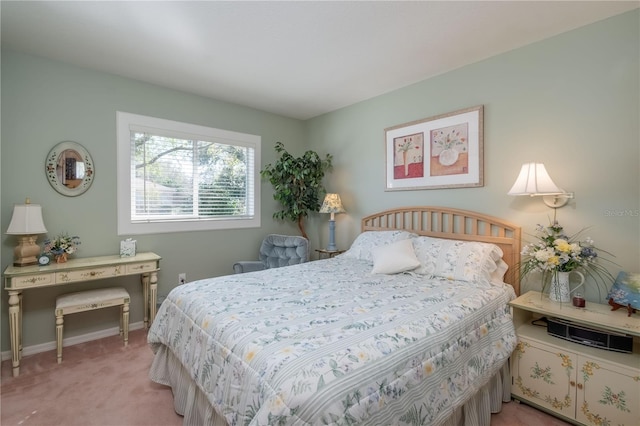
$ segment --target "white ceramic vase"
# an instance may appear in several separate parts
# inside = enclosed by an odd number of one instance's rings
[[[569,302],[571,293],[583,285],[585,279],[583,274],[578,271],[572,271],[568,272],[555,272],[552,274],[551,283],[549,291],[549,296],[550,300],[560,302]],[[580,278],[580,282],[572,291],[570,287],[569,278],[571,273],[577,274]]]
[[[450,148],[451,149],[446,149],[442,151],[439,155],[439,161],[441,165],[445,166],[449,166],[454,164],[458,159],[459,154],[457,150]]]

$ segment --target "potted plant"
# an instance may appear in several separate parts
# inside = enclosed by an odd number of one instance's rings
[[[276,142],[275,149],[279,156],[278,160],[273,164],[267,164],[261,172],[262,178],[268,179],[274,188],[273,198],[281,203],[283,209],[272,214],[274,218],[280,220],[290,220],[296,222],[303,237],[307,238],[304,226],[304,219],[310,211],[318,212],[321,204],[321,195],[326,192],[322,180],[326,172],[332,170],[332,156],[328,153],[323,160],[316,152],[310,150],[306,151],[303,156],[297,158],[288,153],[281,142]]]

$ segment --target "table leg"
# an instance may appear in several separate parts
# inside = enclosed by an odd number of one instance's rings
[[[144,323],[144,327],[147,328],[149,327],[149,289],[150,277],[149,273],[141,274],[141,279],[143,295],[143,303]]]
[[[156,315],[157,303],[157,282],[158,280],[157,276],[157,272],[153,271],[155,272],[151,272],[149,289],[150,293],[149,304],[150,302],[149,319],[149,324],[152,324],[154,320]]]
[[[20,312],[18,317],[19,319],[19,356],[20,360],[22,358],[23,350],[23,311],[24,313],[23,306],[23,295],[21,291],[19,294],[19,306]]]
[[[22,345],[22,339],[21,332],[22,328],[21,293],[20,291],[9,291],[9,324],[11,345],[12,357],[13,376],[18,377],[19,373]]]

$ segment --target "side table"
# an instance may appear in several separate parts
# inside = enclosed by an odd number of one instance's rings
[[[324,257],[329,258],[331,258],[337,255],[345,252],[345,250],[335,250],[319,249],[315,249],[315,250],[318,254],[318,258],[321,259]]]
[[[609,305],[587,302],[585,308],[577,308],[570,304],[551,301],[547,295],[531,291],[510,302],[518,343],[511,358],[512,392],[513,397],[571,422],[586,425],[603,424],[628,425],[637,424],[640,414],[638,399],[640,391],[640,320],[635,313],[630,318],[624,310],[612,311]],[[634,341],[632,353],[609,351],[593,345],[584,345],[549,335],[545,326],[537,326],[532,322],[542,316],[568,321],[576,325],[611,333],[615,336],[628,335],[633,337]]]

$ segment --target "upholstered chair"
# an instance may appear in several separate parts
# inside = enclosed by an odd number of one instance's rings
[[[291,236],[274,234],[270,234],[265,237],[259,250],[259,260],[247,261],[238,261],[233,265],[234,273],[243,273],[303,263],[309,261],[309,244],[306,238],[299,236]]]

